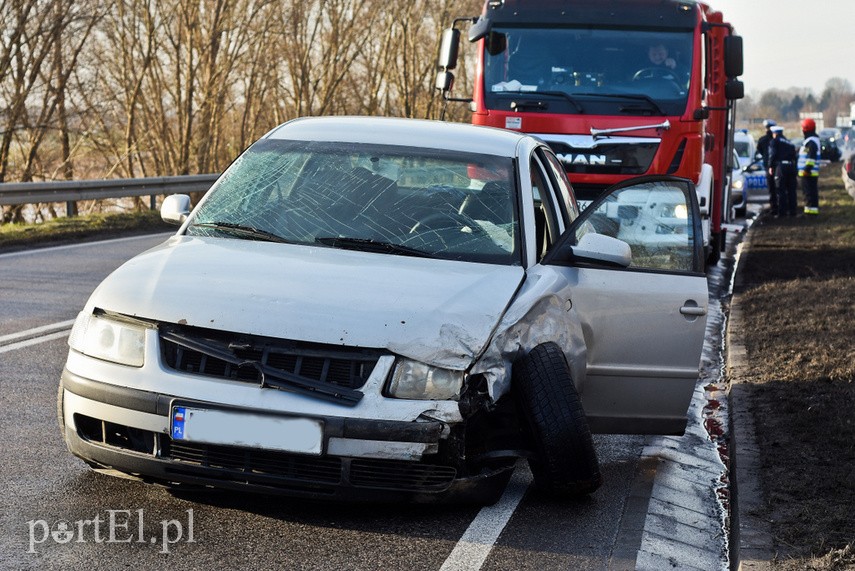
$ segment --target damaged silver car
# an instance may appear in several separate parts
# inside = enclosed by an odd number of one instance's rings
[[[545,143],[524,134],[467,125],[400,119],[330,117],[293,120],[274,129],[239,156],[192,211],[188,196],[168,196],[160,214],[181,227],[167,242],[126,262],[97,288],[74,323],[59,392],[60,423],[69,449],[98,471],[174,486],[216,487],[335,499],[495,502],[519,458],[528,458],[538,488],[557,498],[592,493],[602,481],[591,433],[681,434],[697,377],[707,306],[699,211],[692,183],[667,177],[637,179],[615,186],[581,212],[560,163]]]

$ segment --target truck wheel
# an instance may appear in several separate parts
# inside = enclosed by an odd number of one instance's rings
[[[536,347],[513,365],[513,389],[520,411],[523,429],[535,454],[529,461],[537,488],[555,498],[565,499],[592,493],[601,485],[602,480],[597,457],[588,423],[563,353],[555,343],[547,343]]]

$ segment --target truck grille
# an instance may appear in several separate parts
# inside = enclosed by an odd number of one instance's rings
[[[363,386],[383,352],[379,350],[306,343],[182,326],[161,326],[160,345],[164,363],[172,369],[187,373],[258,384],[263,380],[257,364],[316,381],[351,389],[358,389]],[[237,357],[242,363],[238,365],[198,350],[183,346],[163,337],[166,331],[216,347]]]

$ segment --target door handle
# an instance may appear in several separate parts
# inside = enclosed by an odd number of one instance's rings
[[[703,316],[707,314],[707,310],[703,307],[698,306],[696,302],[690,300],[685,302],[683,306],[680,309],[680,313],[685,316],[690,317],[698,317]]]

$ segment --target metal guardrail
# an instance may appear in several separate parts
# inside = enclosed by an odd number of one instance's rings
[[[217,178],[218,174],[195,175],[125,179],[115,179],[18,183],[0,183],[0,205],[14,205],[59,202],[72,202],[84,200],[164,195],[177,193],[206,192]]]

